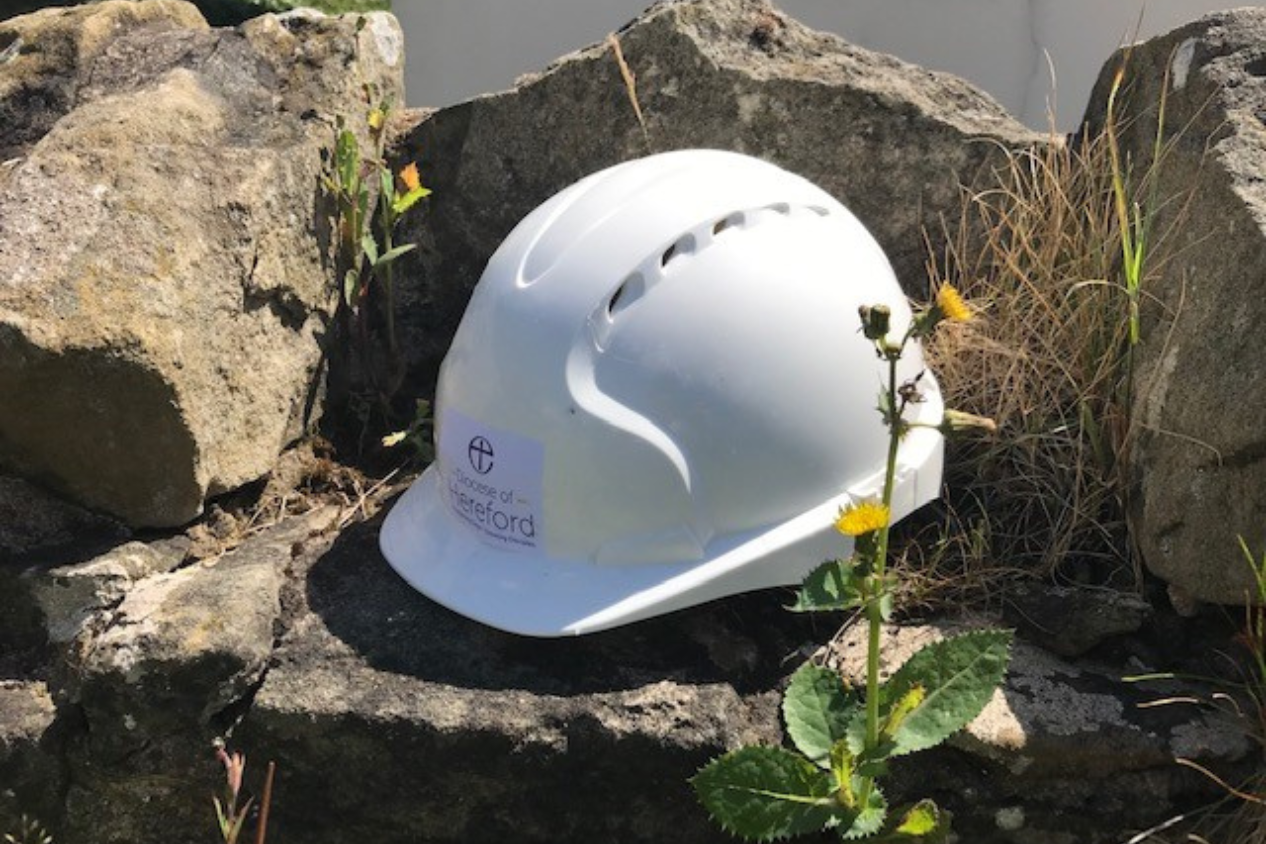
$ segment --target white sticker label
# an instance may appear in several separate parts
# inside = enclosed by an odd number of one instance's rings
[[[537,548],[543,533],[542,502],[543,444],[537,440],[486,426],[458,412],[446,409],[440,420],[437,462],[443,494],[452,512],[473,529],[481,539],[501,549],[518,550]]]

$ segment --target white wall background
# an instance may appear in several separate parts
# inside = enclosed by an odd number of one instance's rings
[[[1211,0],[774,0],[785,12],[815,28],[835,32],[860,45],[889,53],[930,68],[952,72],[984,88],[1033,129],[1048,128],[1048,106],[1054,106],[1058,128],[1069,132],[1079,123],[1091,86],[1108,55],[1137,31],[1144,37],[1163,32],[1209,11],[1234,5],[1266,4]],[[394,0],[393,9],[405,29],[407,49],[406,87],[410,106],[443,106],[484,93],[509,88],[519,74],[542,68],[556,57],[601,40],[650,5],[650,0]]]

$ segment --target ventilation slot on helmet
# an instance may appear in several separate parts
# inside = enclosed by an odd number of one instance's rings
[[[675,259],[694,252],[696,243],[694,236],[689,233],[679,239],[673,244],[662,254],[661,261],[661,266],[666,267]]]
[[[768,210],[772,211],[777,214],[784,216],[789,216],[791,213],[791,206],[787,203],[777,203],[767,206]]]
[[[712,228],[712,233],[715,237],[725,231],[740,227],[745,224],[745,215],[741,212],[735,212],[715,222]]]
[[[613,317],[639,299],[645,293],[646,287],[644,279],[641,273],[634,273],[625,279],[612,295],[607,304],[607,312],[609,317]]]

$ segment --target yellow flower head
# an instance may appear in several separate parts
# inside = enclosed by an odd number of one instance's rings
[[[948,283],[943,283],[936,293],[936,304],[946,319],[953,322],[966,322],[972,318],[972,313],[955,287]]]
[[[873,502],[861,502],[841,511],[839,516],[835,522],[835,528],[844,535],[856,537],[879,530],[888,525],[890,515],[888,506]]]
[[[416,163],[411,163],[400,172],[400,178],[408,191],[418,190],[421,187],[419,173]]]
[[[370,111],[367,117],[367,123],[372,131],[377,132],[382,129],[386,118],[386,113],[382,108],[376,107]]]

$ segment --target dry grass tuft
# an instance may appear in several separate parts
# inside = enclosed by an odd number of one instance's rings
[[[935,280],[952,283],[969,299],[982,318],[938,332],[927,352],[950,407],[993,418],[1000,428],[995,438],[951,443],[946,480],[952,499],[941,557],[941,568],[955,562],[958,572],[1000,571],[999,564],[1043,576],[1122,587],[1138,583],[1126,523],[1125,456],[1129,447],[1129,303],[1122,280],[1121,228],[1114,200],[1114,172],[1107,135],[1010,154],[992,189],[965,194],[962,213],[943,253],[928,262]],[[1150,246],[1143,286],[1159,272],[1162,242]],[[1148,180],[1132,186],[1137,197]]]

